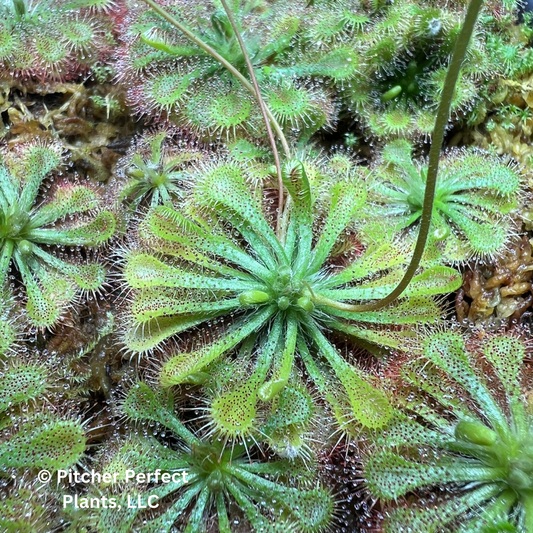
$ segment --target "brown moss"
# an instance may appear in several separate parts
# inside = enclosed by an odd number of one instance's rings
[[[509,250],[501,257],[496,259],[491,263],[478,263],[471,266],[463,275],[463,285],[456,295],[456,308],[458,319],[463,322],[492,327],[497,327],[519,320],[533,302],[532,282],[533,278],[533,259],[531,242],[527,237],[523,237],[510,245]]]
[[[0,86],[0,112],[5,112],[4,119],[0,124],[0,136],[4,137],[10,147],[36,139],[59,140],[68,151],[76,170],[95,181],[104,182],[109,179],[123,150],[118,146],[117,141],[129,140],[138,128],[129,117],[121,90],[109,83],[100,84],[92,83],[83,84],[65,83],[29,83],[22,87]]]

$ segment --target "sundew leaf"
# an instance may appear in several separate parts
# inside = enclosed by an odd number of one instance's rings
[[[308,531],[314,533],[326,530],[331,523],[331,518],[334,508],[330,493],[325,489],[320,487],[307,491],[302,491],[295,489],[287,489],[287,495],[286,504],[291,511],[292,516],[296,518],[303,531]]]
[[[275,255],[271,248],[261,239],[257,235],[251,226],[237,216],[239,215],[231,214],[229,211],[224,213],[224,219],[231,223],[238,231],[249,245],[250,249],[248,251],[249,254],[264,265],[271,270],[275,269],[277,266]],[[251,272],[252,276],[255,273]]]
[[[267,519],[261,514],[257,512],[257,506],[252,503],[241,487],[234,482],[229,482],[227,485],[229,491],[245,514],[255,531],[258,531],[268,533],[278,533],[282,527],[285,531],[289,527],[287,523],[279,522],[276,524]]]
[[[252,378],[224,393],[215,396],[211,403],[210,409],[210,413],[216,428],[222,434],[228,437],[233,438],[247,434],[254,427],[255,419],[257,415],[257,402],[258,382]]]
[[[158,347],[164,341],[172,336],[218,316],[225,311],[205,313],[196,313],[184,315],[158,317],[133,324],[132,326],[126,329],[123,335],[123,341],[129,350],[139,353],[147,353]]]
[[[275,407],[273,411],[269,416],[262,430],[268,435],[271,442],[276,438],[276,432],[286,436],[286,431],[293,427],[300,429],[307,428],[310,423],[315,412],[315,408],[313,404],[313,399],[305,388],[291,385],[287,385],[276,397]]]
[[[402,298],[409,297],[419,297],[442,294],[452,292],[458,289],[462,284],[462,278],[459,272],[453,268],[441,266],[435,266],[426,270],[422,273],[414,277],[407,288],[402,294]],[[337,289],[321,291],[323,295],[340,301],[351,300],[360,301],[383,298],[389,294],[396,286],[403,277],[404,272],[399,270],[394,270],[393,272],[374,281],[364,282],[357,286],[349,289]]]
[[[509,516],[511,509],[516,500],[516,495],[510,490],[506,490],[485,507],[482,515],[475,517],[458,527],[454,533],[517,533],[520,531],[515,524],[506,518]],[[518,523],[521,523],[519,518]]]
[[[260,387],[259,392],[259,396],[261,400],[266,401],[273,399],[287,384],[293,367],[293,363],[294,359],[299,326],[297,317],[290,313],[286,322],[286,330],[284,335],[285,341],[285,346],[278,365],[273,371],[271,379]]]
[[[449,193],[471,189],[487,189],[495,191],[503,195],[510,195],[518,191],[521,185],[521,181],[519,175],[513,168],[503,164],[492,157],[485,160],[479,155],[468,155],[463,157],[459,157],[456,163],[452,165],[453,171],[444,172],[442,177],[444,190]]]
[[[25,152],[22,166],[24,169],[22,181],[22,190],[19,201],[21,210],[30,212],[42,183],[47,174],[58,168],[61,163],[61,159],[58,146],[52,145],[48,147],[42,146],[32,146]]]
[[[166,43],[161,39],[157,39],[154,31],[149,30],[140,35],[140,40],[145,44],[157,50],[169,55],[181,57],[185,56],[201,55],[203,51],[199,48],[191,46],[170,45]]]
[[[490,253],[494,253],[501,249],[507,237],[507,228],[490,224],[486,221],[481,223],[474,220],[466,216],[458,210],[449,208],[449,215],[452,220],[464,233],[468,238],[471,245],[475,251],[486,254]]]
[[[482,348],[483,353],[486,358],[491,364],[502,383],[507,393],[513,397],[517,397],[521,395],[520,386],[520,374],[522,370],[522,365],[526,352],[524,344],[519,339],[503,335],[489,338],[484,344]]]
[[[218,517],[218,521],[219,533],[231,533],[231,528],[226,506],[223,495],[219,492],[216,496],[216,510]]]
[[[2,244],[0,252],[0,288],[4,286],[5,278],[8,272],[9,263],[11,261],[14,248],[14,242],[11,240],[7,240]]]
[[[336,183],[332,188],[331,193],[331,201],[328,211],[328,215],[321,232],[317,243],[313,251],[314,257],[308,269],[309,274],[316,272],[324,264],[340,234],[346,229],[354,215],[361,207],[366,199],[366,192],[361,188],[351,183]]]
[[[117,222],[115,215],[109,211],[100,211],[95,217],[83,223],[78,223],[74,227],[66,229],[34,229],[28,232],[27,239],[37,243],[46,244],[72,246],[97,246],[109,240],[115,233]]]
[[[451,200],[455,207],[463,206],[463,212],[468,215],[472,209],[472,215],[481,220],[488,219],[486,212],[504,215],[509,214],[518,207],[518,203],[516,199],[511,196],[498,196],[494,194],[487,193],[482,197],[471,192],[464,192],[454,195]],[[439,206],[444,205],[439,203]],[[502,222],[506,222],[504,219]]]
[[[454,413],[459,418],[469,419],[472,416],[466,405],[451,392],[454,390],[453,385],[447,377],[440,371],[431,365],[427,365],[425,360],[417,360],[404,365],[401,371],[402,378],[409,384],[428,394],[438,401],[439,405]],[[428,412],[432,413],[430,422],[434,425],[445,427],[449,427],[449,421],[442,418],[442,414],[438,416],[434,409],[430,409],[427,405],[428,402],[422,397],[409,394],[405,401],[402,396],[401,403],[415,412],[419,413],[420,405],[425,410],[419,414],[425,419]]]
[[[43,278],[47,280],[49,284],[41,284],[34,276],[19,253],[15,253],[14,257],[23,279],[26,288],[27,296],[26,310],[33,323],[40,327],[48,327],[57,322],[61,315],[62,309],[68,301],[69,297],[72,292],[72,284],[65,280],[59,279],[43,271],[39,272],[41,279],[41,283]]]
[[[325,288],[336,287],[340,285],[371,276],[371,275],[408,262],[412,251],[406,246],[398,242],[375,245],[370,247],[365,254],[355,260],[353,264],[344,269],[339,273],[330,277],[325,279],[320,285]]]
[[[4,298],[0,305],[0,355],[5,355],[14,347],[19,333],[16,320],[12,318],[12,309],[8,298],[0,292],[0,298]]]
[[[185,510],[189,507],[191,501],[198,495],[201,490],[201,485],[193,484],[193,486],[184,492],[161,516],[141,527],[140,531],[141,533],[170,532],[175,522],[183,515]],[[147,506],[148,500],[146,495],[143,505]],[[112,533],[112,528],[108,533]]]
[[[193,353],[183,353],[172,357],[164,364],[160,373],[160,382],[163,387],[167,387],[185,382],[188,376],[201,370],[211,362],[215,360],[223,353],[236,345],[254,331],[258,330],[273,314],[274,310],[271,306],[267,306],[266,308],[256,313],[245,322],[238,323],[230,328],[220,339],[200,350]]]
[[[80,423],[72,420],[50,419],[42,421],[38,418],[34,418],[25,423],[8,441],[0,444],[0,465],[4,468],[23,468],[40,469],[44,468],[53,471],[61,469],[68,469],[80,460],[85,450],[86,444],[85,433]]]
[[[174,241],[163,239],[153,234],[146,234],[143,226],[140,240],[143,245],[149,245],[157,249],[159,253],[183,260],[187,262],[227,277],[234,277],[238,279],[248,280],[253,279],[250,273],[230,267],[214,258],[200,252],[198,248],[195,248],[190,245]],[[260,259],[264,261],[265,258],[262,254]]]
[[[189,441],[194,442],[198,441],[195,436],[181,423],[174,413],[174,408],[171,396],[165,391],[159,391],[155,392],[144,383],[140,382],[134,385],[128,392],[121,405],[121,409],[131,420],[144,421],[151,421],[159,423],[175,432],[176,434]]]
[[[470,509],[474,509],[483,502],[497,495],[501,492],[501,487],[497,484],[485,484],[479,488],[469,492],[463,496],[451,498],[443,504],[428,509],[416,508],[398,509],[389,514],[385,521],[384,528],[385,533],[409,533],[413,531],[428,533],[435,533],[439,527],[449,524],[457,517],[462,515]]]
[[[240,266],[249,272],[269,278],[269,272],[264,266],[239,248],[230,240],[207,229],[186,218],[176,210],[164,206],[160,206],[149,212],[142,226],[142,231],[146,231],[145,223],[153,234],[159,238],[187,246],[193,249],[198,249],[206,253],[214,254]]]
[[[344,388],[355,419],[363,426],[369,428],[377,428],[385,426],[393,415],[393,410],[384,392],[376,388],[368,381],[364,377],[362,372],[342,359],[336,350],[315,325],[308,324],[308,328],[321,353],[327,360]]]
[[[269,43],[263,48],[259,50],[258,54],[254,58],[256,63],[272,57],[282,52],[289,47],[292,38],[296,35],[300,25],[300,20],[295,16],[289,14],[280,19],[272,20],[273,30],[272,35]]]
[[[383,150],[382,157],[385,162],[396,166],[398,171],[406,174],[411,181],[412,186],[425,188],[424,181],[420,173],[413,163],[411,155],[413,150],[413,144],[405,140],[396,140],[386,145]],[[398,182],[401,183],[402,178],[398,178]]]
[[[113,455],[102,465],[102,474],[108,472],[116,475],[114,479],[119,483],[125,481],[126,477],[126,471],[129,469],[138,470],[142,469],[147,472],[154,472],[158,468],[165,471],[178,471],[187,467],[187,462],[175,454],[174,450],[164,446],[153,437],[141,438],[137,436],[131,436],[121,443],[119,447],[113,451]],[[165,490],[157,490],[158,496],[163,497],[165,492],[169,493],[175,490],[175,485],[171,482],[165,486],[157,487]],[[105,482],[99,483],[100,487],[105,488],[114,484],[115,481],[107,483]]]
[[[209,203],[226,207],[233,211],[250,224],[257,236],[265,240],[276,253],[280,260],[286,259],[285,253],[273,231],[266,221],[262,213],[251,200],[249,191],[245,188],[242,172],[239,167],[227,164],[218,167],[203,177],[198,189],[198,199],[201,204]]]
[[[400,455],[388,450],[373,454],[366,464],[366,480],[372,493],[378,496],[389,500],[396,499],[415,489],[448,483],[492,481],[502,475],[503,470],[488,467],[465,460],[459,460],[455,462],[436,459],[430,464],[407,460]]]
[[[385,431],[376,434],[376,443],[380,450],[387,448],[397,449],[401,446],[410,446],[431,445],[438,446],[449,441],[451,436],[421,425],[398,409],[399,406],[395,406],[395,411],[394,416],[386,427]]]
[[[339,83],[352,78],[357,74],[361,59],[353,47],[340,47],[332,50],[316,60],[314,63],[299,68],[308,74],[318,76],[327,76]]]
[[[184,292],[160,287],[155,287],[142,290],[135,293],[130,309],[132,318],[137,322],[141,323],[151,321],[158,318],[166,316],[175,315],[194,314],[203,312],[207,313],[233,309],[240,306],[239,298],[232,298],[225,300],[213,301],[212,297],[206,296],[203,302],[199,297],[197,301],[190,301]]]
[[[308,177],[304,166],[302,162],[297,160],[293,160],[285,164],[282,170],[282,175],[283,183],[292,198],[298,218],[303,222],[312,223],[311,216],[311,210],[314,202]]]
[[[57,189],[53,198],[38,210],[35,215],[31,220],[31,228],[37,228],[52,223],[68,215],[85,212],[98,207],[100,200],[96,192],[87,186],[81,186],[62,187]]]
[[[9,407],[36,399],[47,389],[47,371],[45,367],[36,365],[24,364],[20,364],[8,369],[0,380],[0,412],[6,411]]]
[[[191,289],[210,289],[222,291],[242,291],[251,290],[256,286],[254,283],[241,280],[216,277],[203,276],[177,267],[172,267],[150,255],[141,253],[129,256],[124,271],[124,277],[130,286],[137,288],[159,287]]]
[[[17,185],[6,168],[4,166],[0,166],[0,204],[3,210],[6,212],[8,211],[8,207],[13,204],[16,200],[17,194]]]
[[[366,323],[385,324],[393,324],[402,325],[434,322],[438,320],[442,313],[440,307],[431,299],[427,297],[414,297],[399,302],[378,311],[368,311],[357,313],[358,322]],[[350,320],[354,319],[354,313],[333,308],[329,308],[328,313],[336,317],[341,317]],[[342,330],[348,331],[351,327],[355,328],[362,327],[363,324],[352,324],[349,322],[342,325]],[[336,323],[336,328],[341,329]]]
[[[39,247],[33,247],[33,254],[43,260],[46,264],[59,272],[68,276],[72,279],[78,288],[86,291],[96,290],[101,287],[105,280],[106,270],[99,264],[95,263],[78,265],[68,263],[46,252]]]
[[[503,435],[508,432],[508,424],[502,411],[486,387],[474,372],[467,357],[463,339],[460,335],[452,333],[440,333],[432,336],[425,346],[424,355],[434,364],[443,370],[456,381],[463,386],[483,409],[485,415]]]

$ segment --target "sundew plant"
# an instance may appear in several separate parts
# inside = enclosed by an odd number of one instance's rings
[[[52,190],[45,186],[45,182],[53,172],[60,172],[63,162],[60,145],[56,143],[21,146],[17,152],[2,150],[0,164],[0,285],[13,294],[14,284],[13,273],[17,271],[25,292],[25,299],[20,298],[20,291],[16,291],[18,301],[22,299],[27,317],[31,324],[41,328],[50,327],[57,323],[80,292],[96,292],[102,285],[105,278],[105,268],[96,262],[86,262],[74,254],[71,261],[63,252],[67,246],[72,249],[81,247],[96,248],[104,244],[113,236],[116,226],[116,218],[113,212],[105,208],[102,194],[93,186],[57,178]]]
[[[159,347],[169,338],[202,324],[214,329],[211,342],[199,341],[192,351],[179,351],[164,363],[159,376],[160,384],[165,387],[191,381],[211,363],[248,338],[257,339],[258,352],[256,369],[248,384],[252,395],[264,401],[272,399],[288,382],[298,350],[297,345],[303,343],[326,360],[347,393],[356,418],[365,425],[378,425],[387,412],[385,397],[368,385],[358,369],[344,360],[324,333],[324,327],[371,343],[405,349],[414,335],[406,326],[438,321],[441,311],[431,296],[453,290],[460,285],[460,275],[451,268],[438,265],[420,273],[413,280],[400,302],[378,312],[352,312],[351,302],[364,302],[385,296],[396,285],[410,252],[387,243],[370,248],[344,268],[335,271],[328,268],[328,259],[334,246],[350,227],[352,218],[365,202],[365,191],[347,176],[322,184],[330,195],[321,218],[302,164],[296,160],[283,169],[284,183],[291,197],[281,228],[281,239],[272,229],[263,210],[261,197],[249,189],[241,168],[230,161],[199,171],[188,214],[166,206],[152,209],[140,224],[138,232],[140,246],[125,255],[124,278],[127,287],[133,290],[123,333],[124,342],[129,350],[143,354]]]
[[[160,533],[343,533],[369,530],[382,533],[530,533],[533,529],[532,375],[528,325],[532,303],[529,147],[533,101],[530,7],[511,0],[496,1],[266,0],[161,0],[0,0],[0,501],[0,530],[9,532]],[[456,311],[490,305],[499,313],[499,296],[522,327],[508,331],[481,317],[475,332],[453,319]],[[62,469],[114,474],[96,485],[56,479]],[[133,469],[144,481],[126,483],[126,472]],[[50,471],[53,483],[43,482],[39,470]],[[511,238],[524,232],[518,248]]]
[[[527,350],[524,342],[515,337],[497,335],[486,338],[477,349],[467,349],[461,336],[453,333],[442,333],[429,336],[424,352],[425,361],[405,366],[400,372],[405,382],[404,394],[398,396],[399,405],[394,424],[376,439],[377,449],[369,453],[364,466],[364,475],[370,492],[391,503],[383,525],[384,532],[481,531],[510,531],[525,533],[533,529],[533,457],[531,446],[532,419],[531,408],[522,396],[521,383],[524,383],[521,366]],[[440,498],[435,498],[430,505],[422,505],[404,500],[408,493],[425,490],[441,488],[445,489]]]
[[[177,450],[163,446],[154,436],[132,435],[120,441],[113,450],[101,459],[104,472],[118,473],[118,480],[123,483],[127,469],[153,471],[157,468],[171,476],[172,481],[159,484],[138,495],[140,501],[147,502],[150,495],[173,502],[160,512],[150,514],[127,505],[126,497],[120,499],[123,509],[94,512],[95,530],[103,533],[137,531],[146,532],[150,531],[169,532],[177,523],[185,525],[185,531],[201,531],[212,521],[221,533],[229,533],[234,525],[242,520],[249,531],[275,533],[285,531],[298,531],[304,533],[318,533],[326,531],[332,526],[335,506],[332,494],[327,489],[316,484],[313,473],[304,464],[285,460],[266,462],[252,458],[245,445],[225,447],[219,439],[209,439],[195,433],[181,422],[175,414],[172,398],[167,391],[154,392],[145,383],[136,383],[126,395],[121,407],[126,417],[140,424],[157,424],[173,434],[180,444]],[[238,508],[243,516],[238,520],[230,520],[229,511],[230,505]],[[100,489],[111,495],[112,487],[104,486]]]
[[[120,182],[120,197],[123,202],[131,204],[133,211],[145,202],[153,207],[159,204],[171,205],[175,201],[183,199],[187,192],[186,185],[189,179],[189,166],[202,160],[203,154],[195,139],[189,139],[178,130],[167,125],[162,126],[139,137],[124,158],[119,161],[117,172]]]
[[[514,228],[509,214],[517,209],[523,180],[519,168],[506,163],[493,155],[476,150],[462,150],[448,153],[441,160],[432,216],[432,226],[431,241],[442,249],[436,256],[452,260],[462,260],[472,255],[485,256],[496,253],[502,249]],[[383,150],[382,162],[375,170],[375,179],[371,187],[372,201],[368,213],[373,232],[389,228],[390,235],[418,226],[422,213],[428,166],[412,161],[413,145],[405,140],[398,140],[386,145]]]

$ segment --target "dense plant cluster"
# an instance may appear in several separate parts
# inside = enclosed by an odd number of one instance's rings
[[[106,59],[111,52],[114,41],[109,14],[114,11],[114,3],[106,0],[5,0],[0,5],[0,72],[3,77],[46,79],[73,79],[97,63]]]
[[[434,125],[435,109],[441,93],[448,64],[465,12],[465,5],[434,2],[428,4],[412,1],[391,4],[354,1],[340,2],[321,2],[306,6],[302,2],[235,2],[234,9],[253,63],[257,70],[266,102],[282,126],[306,137],[318,129],[332,126],[340,109],[352,113],[369,134],[383,138],[430,135]],[[119,68],[130,89],[128,98],[140,114],[162,113],[204,135],[225,137],[257,134],[261,118],[251,96],[240,86],[231,83],[231,77],[224,69],[166,21],[145,7],[133,11],[123,28],[124,55]],[[515,29],[516,11],[508,2],[487,8],[480,17],[481,23],[473,37],[452,104],[452,114],[456,120],[482,121],[494,91],[493,82],[503,76],[530,74],[533,67],[533,57],[528,48],[531,30],[524,25]],[[213,12],[202,5],[193,7],[186,3],[168,3],[169,12],[196,30],[197,35],[241,71],[245,71],[245,62],[232,28],[223,10]]]
[[[14,532],[350,533],[360,531],[391,533],[528,533],[533,530],[532,378],[528,323],[532,298],[530,141],[533,86],[532,18],[527,6],[512,0],[480,2],[345,0],[203,0],[197,3],[180,0],[0,0],[0,500],[0,530]],[[62,473],[99,472],[93,483],[73,481]]]
[[[205,137],[218,137],[229,138],[261,135],[262,123],[254,98],[215,60],[184,36],[176,32],[173,26],[142,4],[131,10],[123,26],[120,38],[124,44],[118,65],[120,76],[129,88],[128,94],[131,104],[138,113],[145,115],[154,113],[166,116]],[[335,109],[327,90],[305,79],[292,79],[277,72],[282,57],[290,56],[292,39],[297,35],[301,17],[305,16],[304,2],[277,2],[234,2],[232,6],[253,64],[257,69],[267,104],[278,121],[286,130],[297,129],[300,135],[308,137],[320,128],[331,126],[335,116]],[[221,8],[214,10],[209,4],[169,3],[169,12],[183,22],[225,59],[243,73],[246,69],[244,57],[227,16]]]

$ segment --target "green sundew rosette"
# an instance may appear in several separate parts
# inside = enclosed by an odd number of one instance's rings
[[[517,209],[523,180],[520,169],[491,154],[471,149],[452,151],[445,155],[440,164],[439,178],[437,183],[429,244],[426,256],[438,261],[443,259],[451,262],[464,261],[473,256],[493,256],[502,250],[513,231],[513,223],[510,214]],[[372,190],[372,208],[368,210],[368,225],[366,232],[374,237],[388,231],[388,238],[417,226],[421,218],[427,170],[427,166],[413,161],[411,155],[413,147],[408,141],[399,140],[385,145],[382,163],[376,168]]]
[[[129,350],[143,354],[162,346],[171,338],[193,328],[216,322],[224,326],[209,342],[188,351],[173,353],[162,366],[158,379],[163,387],[196,382],[198,374],[242,343],[254,338],[258,349],[252,374],[243,386],[247,393],[233,391],[217,408],[226,415],[219,417],[219,429],[229,435],[236,435],[231,423],[225,429],[222,420],[243,418],[251,428],[258,402],[269,402],[285,388],[303,346],[332,372],[351,410],[353,423],[377,428],[387,422],[390,412],[386,395],[372,384],[360,369],[344,360],[324,333],[324,328],[341,332],[367,343],[398,349],[412,345],[413,339],[409,326],[438,321],[442,313],[431,296],[455,290],[461,283],[460,274],[449,267],[435,266],[417,275],[397,304],[376,312],[353,313],[349,310],[351,302],[364,302],[384,297],[397,285],[412,251],[393,242],[372,246],[345,268],[327,271],[328,260],[337,243],[365,202],[366,192],[361,183],[348,176],[321,183],[328,196],[321,207],[322,217],[315,217],[313,210],[317,208],[304,166],[295,160],[284,167],[284,179],[292,204],[283,223],[282,240],[276,236],[263,212],[260,197],[249,190],[247,177],[240,166],[231,162],[223,163],[206,170],[194,180],[197,185],[192,200],[192,213],[203,213],[190,218],[170,207],[162,206],[151,210],[140,225],[142,245],[127,255],[123,275],[126,288],[134,290],[122,338]],[[311,375],[316,374],[303,357],[303,364]],[[238,403],[231,394],[239,395]]]
[[[62,161],[60,147],[52,144],[43,146],[29,145],[16,155],[4,150],[5,164],[0,165],[0,286],[6,286],[8,270],[14,267],[19,273],[26,292],[25,310],[28,321],[35,326],[42,328],[50,327],[58,322],[77,294],[97,291],[103,284],[106,270],[98,263],[70,263],[59,257],[48,246],[76,248],[80,247],[95,248],[102,246],[114,235],[117,222],[115,214],[103,208],[102,195],[91,186],[71,183],[58,184],[53,193],[47,196],[42,204],[34,205],[46,178],[61,167]]]
[[[251,458],[244,444],[225,445],[219,438],[200,438],[176,417],[170,395],[163,391],[153,391],[145,383],[137,383],[126,395],[121,408],[126,417],[139,424],[162,426],[178,440],[179,444],[174,447],[165,446],[152,436],[133,435],[119,442],[102,457],[101,472],[117,473],[119,483],[123,483],[127,468],[139,472],[155,472],[160,469],[161,474],[178,474],[179,479],[156,483],[148,489],[139,488],[137,496],[144,505],[154,495],[171,503],[156,515],[148,514],[140,507],[128,508],[123,486],[121,490],[108,484],[100,486],[106,496],[116,498],[123,509],[100,509],[94,513],[94,527],[98,533],[135,531],[146,532],[151,531],[170,532],[178,521],[186,523],[187,530],[198,531],[204,529],[212,516],[221,532],[230,533],[229,511],[234,507],[238,508],[247,522],[250,531],[255,533],[288,531],[293,526],[306,533],[323,533],[333,524],[335,506],[333,497],[329,491],[316,483],[317,477],[314,468],[299,461],[282,460],[265,462]],[[182,481],[182,472],[186,473],[186,483]]]
[[[513,531],[517,533],[528,533],[533,526],[533,451],[531,447],[533,422],[531,410],[521,393],[520,382],[526,349],[524,342],[510,335],[488,336],[474,352],[465,347],[465,342],[459,334],[444,332],[428,336],[423,360],[406,365],[402,368],[402,378],[409,387],[408,392],[398,396],[397,409],[393,421],[382,434],[376,435],[376,448],[364,459],[364,475],[370,494],[387,502],[388,510],[382,525],[384,533],[416,531],[427,532],[439,530],[465,532]],[[394,504],[408,494],[435,489],[446,495],[431,506],[420,505],[416,501],[400,506]]]

